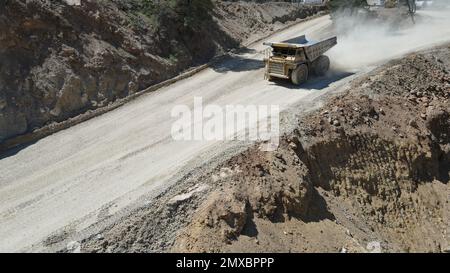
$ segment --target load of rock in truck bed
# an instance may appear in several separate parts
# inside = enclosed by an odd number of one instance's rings
[[[330,59],[323,54],[337,44],[337,37],[333,37],[322,41],[308,41],[304,35],[293,39],[282,42],[268,42],[263,44],[271,47],[271,51],[268,57],[264,59],[266,66],[265,79],[272,80],[275,78],[290,79],[293,84],[299,85],[307,81],[310,74],[314,74],[320,76],[324,75],[329,69],[330,65]]]

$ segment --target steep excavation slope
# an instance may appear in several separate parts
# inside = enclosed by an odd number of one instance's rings
[[[228,168],[235,174],[221,181],[224,186],[213,192],[194,217],[193,222],[179,237],[175,246],[176,251],[345,251],[363,252],[371,250],[375,243],[380,243],[383,251],[441,252],[449,250],[450,190],[449,186],[450,154],[450,47],[447,46],[423,53],[411,55],[374,72],[369,77],[354,84],[354,89],[343,95],[335,98],[320,111],[304,119],[296,132],[286,136],[280,149],[275,153],[263,153],[254,148],[229,161],[223,168]]]
[[[190,187],[185,187],[181,195],[164,198],[157,205],[141,209],[120,223],[102,232],[101,240],[94,236],[83,242],[83,251],[164,251],[211,252],[226,251],[261,252],[272,251],[317,252],[418,251],[433,252],[448,251],[449,243],[450,190],[449,186],[450,156],[450,46],[445,46],[393,61],[353,84],[346,92],[333,98],[318,111],[300,119],[294,130],[283,137],[279,149],[274,152],[261,152],[256,145],[213,169],[188,178]]]

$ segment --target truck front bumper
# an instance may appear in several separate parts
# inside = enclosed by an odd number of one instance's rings
[[[289,79],[289,76],[285,75],[278,74],[274,73],[268,73],[269,76],[272,77],[280,78],[285,79]]]

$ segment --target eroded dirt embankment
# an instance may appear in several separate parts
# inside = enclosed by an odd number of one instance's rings
[[[314,113],[299,124],[299,130],[283,139],[280,149],[273,153],[265,153],[254,148],[230,160],[221,168],[228,168],[235,174],[221,180],[223,187],[212,193],[206,202],[200,207],[191,224],[180,234],[174,247],[175,251],[346,251],[365,252],[380,242],[382,251],[426,251],[439,252],[449,249],[449,212],[450,130],[450,75],[448,69],[450,62],[450,47],[445,47],[425,53],[411,55],[374,72],[369,77],[354,84],[352,90],[341,96],[335,98],[318,113]]]
[[[283,136],[279,149],[274,152],[262,152],[257,145],[215,167],[186,178],[186,185],[178,184],[176,189],[147,207],[141,209],[114,225],[82,242],[82,252],[137,252],[158,251],[217,252],[222,251],[255,252],[277,251],[282,252],[364,252],[371,251],[396,252],[449,251],[449,211],[450,190],[448,185],[450,168],[450,46],[447,45],[390,62],[361,79],[352,83],[352,87],[342,94],[332,98],[318,111],[300,119],[295,130]]]

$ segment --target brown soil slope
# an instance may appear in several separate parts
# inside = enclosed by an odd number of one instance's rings
[[[201,252],[206,251],[226,251],[263,252],[267,251],[294,252],[347,252],[386,251],[437,252],[449,250],[449,227],[450,115],[450,47],[444,47],[429,52],[410,55],[372,73],[369,77],[354,84],[352,89],[325,105],[321,112],[312,114],[301,122],[295,132],[284,137],[280,148],[274,153],[261,152],[256,147],[230,160],[215,172],[228,169],[231,175],[221,178],[218,189],[212,192],[194,215],[191,224],[178,236],[173,251]]]
[[[298,118],[293,130],[283,136],[278,151],[262,153],[256,145],[216,166],[208,166],[189,175],[169,192],[158,197],[155,203],[139,209],[95,235],[82,241],[82,252],[151,252],[170,251],[193,252],[340,252],[440,252],[449,250],[449,228],[450,114],[449,98],[450,94],[450,45],[407,56],[389,63],[357,81],[345,92],[333,98],[318,111]]]

